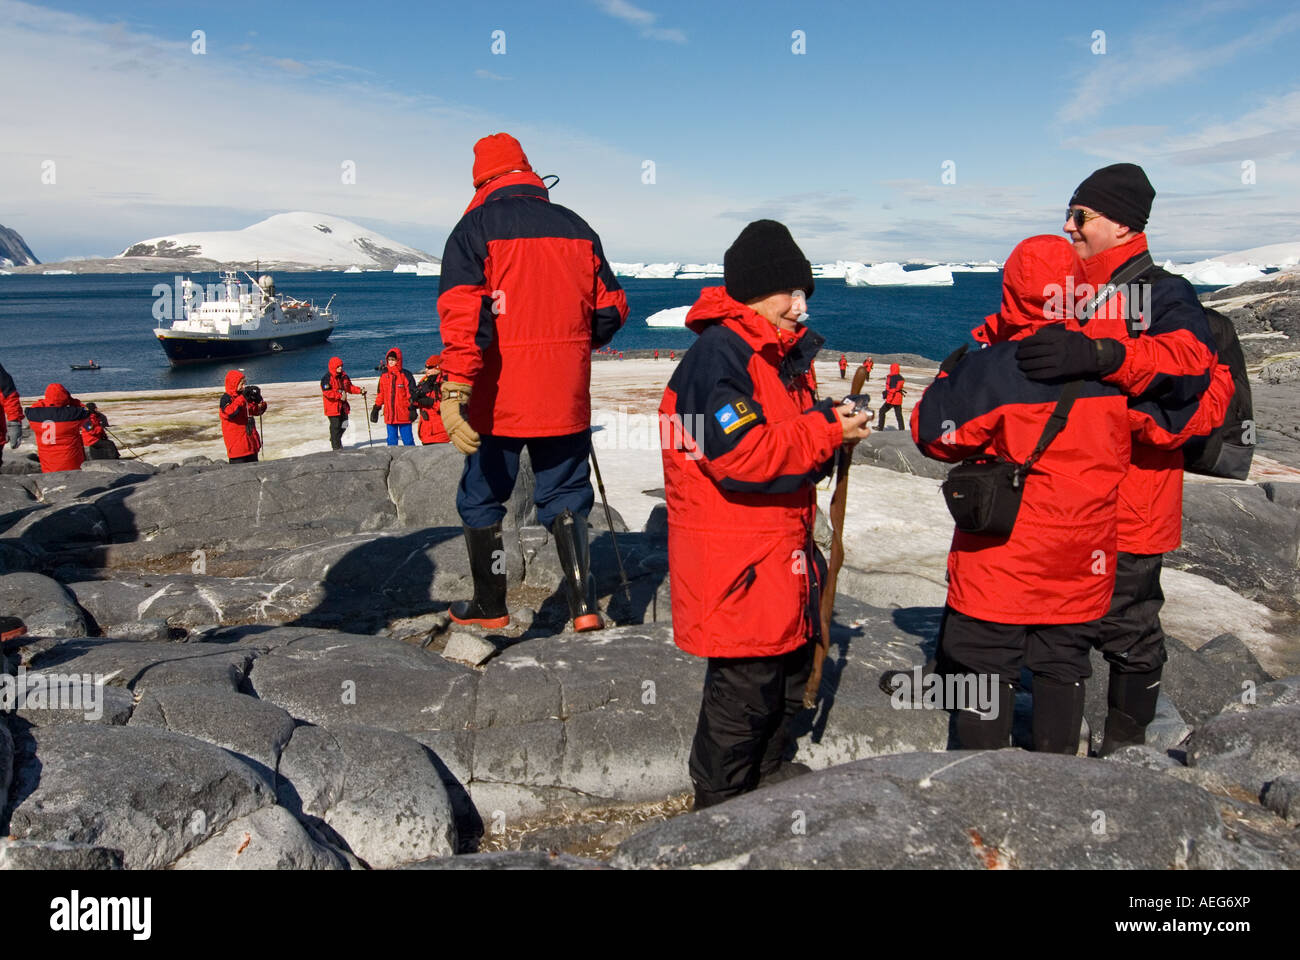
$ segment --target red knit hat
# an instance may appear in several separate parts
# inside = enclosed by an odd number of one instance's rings
[[[430,355],[426,360],[425,369],[428,369],[441,366],[441,357],[439,353],[434,355]]]
[[[519,142],[508,133],[498,133],[480,139],[474,146],[475,160],[473,167],[473,185],[476,189],[492,178],[515,170],[532,172],[532,168]]]

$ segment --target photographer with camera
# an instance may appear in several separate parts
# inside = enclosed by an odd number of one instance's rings
[[[223,436],[230,464],[257,462],[262,442],[254,420],[268,409],[259,387],[247,384],[243,373],[238,370],[229,370],[225,378],[225,392],[220,399],[219,408]]]

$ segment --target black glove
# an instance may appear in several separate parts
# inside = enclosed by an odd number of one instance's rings
[[[377,423],[379,418],[380,408],[378,405],[372,405],[370,412],[370,421],[373,423]]]
[[[1068,330],[1061,324],[1054,324],[1019,343],[1016,353],[1017,362],[1022,372],[1031,380],[1049,380],[1087,378],[1099,378],[1113,372],[1122,364],[1126,354],[1125,348],[1119,341],[1107,338],[1095,340],[1082,333]]]
[[[964,344],[951,353],[942,363],[939,369],[939,373],[949,374],[955,369],[968,350],[968,345]]]

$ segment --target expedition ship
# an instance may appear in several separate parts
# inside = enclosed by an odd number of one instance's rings
[[[205,299],[202,286],[187,278],[182,282],[181,319],[174,320],[170,328],[160,325],[154,332],[170,362],[175,365],[241,358],[275,353],[325,343],[333,331],[336,318],[329,310],[334,297],[321,309],[313,303],[277,295],[274,280],[270,275],[263,275],[247,289],[242,288],[234,271],[224,271],[214,299]]]

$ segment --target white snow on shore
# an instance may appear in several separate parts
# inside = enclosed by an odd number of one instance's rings
[[[121,255],[194,256],[230,263],[261,261],[263,266],[273,267],[280,263],[336,268],[358,265],[385,267],[394,263],[411,264],[435,260],[429,254],[391,239],[343,218],[310,212],[295,212],[275,215],[241,230],[192,232],[152,238],[130,246]]]

